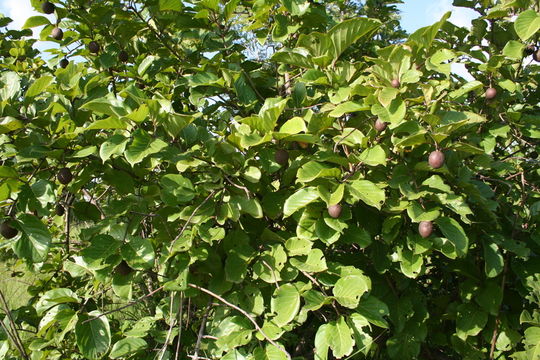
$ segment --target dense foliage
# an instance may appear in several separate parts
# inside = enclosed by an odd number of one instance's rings
[[[540,7],[532,0],[454,0],[455,5],[473,9],[479,14],[468,30],[448,22],[449,15],[405,38],[393,1],[211,0],[102,0],[55,0],[51,3],[30,0],[37,11],[55,14],[56,24],[43,16],[30,17],[22,31],[6,30],[9,18],[0,18],[0,199],[4,212],[0,243],[3,263],[14,268],[24,263],[26,271],[12,271],[13,278],[32,272],[37,280],[26,289],[31,298],[20,306],[0,291],[0,358],[13,359],[273,359],[540,359],[540,175],[538,155],[540,120],[539,59]],[[60,45],[44,55],[35,50],[30,28],[44,26],[40,38]],[[464,64],[474,79],[467,80],[451,72],[453,63]]]

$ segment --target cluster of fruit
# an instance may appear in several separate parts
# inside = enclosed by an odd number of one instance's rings
[[[61,41],[63,38],[64,34],[63,30],[59,26],[59,21],[58,19],[56,25],[51,32],[51,37],[56,40]],[[87,48],[90,53],[96,55],[100,52],[101,47],[97,41],[92,40],[87,44]],[[54,4],[46,0],[41,6],[42,10],[45,14],[50,14],[54,13],[56,8]],[[123,50],[118,53],[118,57],[119,61],[126,63],[129,59],[129,54]],[[65,68],[69,65],[69,61],[67,58],[63,58],[59,63],[60,68]]]

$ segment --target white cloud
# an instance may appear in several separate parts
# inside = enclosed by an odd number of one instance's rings
[[[426,10],[426,15],[434,18],[437,20],[441,18],[446,12],[451,11],[452,14],[449,21],[458,26],[470,28],[472,20],[478,17],[478,14],[474,10],[467,8],[460,7],[456,7],[452,5],[452,0],[441,0],[434,2]]]

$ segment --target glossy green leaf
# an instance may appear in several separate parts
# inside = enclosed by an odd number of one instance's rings
[[[285,217],[287,217],[291,215],[298,210],[304,207],[319,198],[318,190],[314,187],[307,187],[298,190],[285,201],[283,212]]]
[[[75,330],[77,347],[86,358],[91,359],[99,359],[102,355],[108,351],[111,341],[111,336],[109,323],[107,317],[103,316],[99,311],[95,310],[79,316],[79,320],[76,326]]]
[[[300,307],[300,295],[294,284],[284,284],[275,290],[271,302],[271,311],[277,315],[271,319],[276,326],[283,326],[289,323],[294,319],[298,312]]]

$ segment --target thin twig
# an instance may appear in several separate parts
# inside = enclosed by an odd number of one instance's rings
[[[120,311],[137,303],[151,296],[160,291],[165,287],[163,286],[160,287],[145,295],[121,307],[103,313],[98,316],[85,320],[81,323],[86,323],[100,318],[101,317],[115,312]]]
[[[209,312],[211,308],[212,299],[209,299],[208,303],[205,310],[199,330],[197,339],[194,351],[194,355],[193,359],[197,360],[199,359],[199,355],[198,355],[200,348],[202,338],[203,338],[205,327]]]
[[[180,238],[187,227],[198,210],[215,194],[217,190],[213,190],[194,210],[186,222],[183,226],[181,230],[174,240],[172,242],[169,249],[169,253],[173,251],[172,250],[176,241]]]
[[[175,354],[175,360],[178,360],[180,349],[182,330],[182,326],[183,306],[184,296],[183,292],[180,292],[180,302],[178,314],[178,332],[177,336],[178,340],[176,345]]]
[[[173,317],[173,313],[172,309],[174,301],[174,297],[175,293],[171,292],[170,296],[170,300],[169,311],[170,312],[169,317],[169,329],[167,333],[166,339],[162,348],[160,351],[160,355],[159,360],[162,360],[167,348],[168,343],[169,343],[173,328],[174,328],[175,323]]]
[[[14,342],[24,359],[29,359],[28,354],[27,354],[21,339],[17,330],[17,327],[15,326],[15,322],[13,318],[10,310],[6,300],[3,293],[0,289],[0,298],[11,327],[13,332],[11,335],[12,335],[12,340],[16,340]]]
[[[243,190],[246,194],[247,198],[250,199],[250,196],[249,191],[247,188],[247,187],[239,185],[233,182],[227,175],[223,173],[224,178],[233,186]]]
[[[244,310],[237,306],[229,302],[222,297],[216,294],[209,290],[194,284],[189,283],[188,286],[203,292],[219,300],[230,307],[236,310],[246,317],[255,327],[264,338],[271,344],[277,348],[286,355],[287,359],[291,359],[290,354],[282,347],[270,338],[269,338],[251,315]]]

